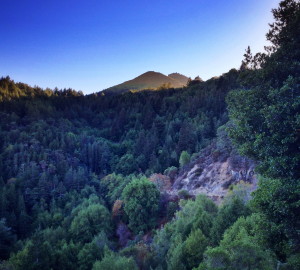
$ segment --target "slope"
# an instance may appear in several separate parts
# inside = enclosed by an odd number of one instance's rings
[[[187,82],[188,78],[185,76],[178,73],[173,73],[168,76],[158,72],[153,71],[149,71],[144,73],[137,77],[131,80],[126,81],[120,84],[116,85],[104,90],[107,93],[111,93],[118,94],[126,92],[130,90],[155,89],[163,85],[166,85],[170,87],[177,88],[185,86]]]

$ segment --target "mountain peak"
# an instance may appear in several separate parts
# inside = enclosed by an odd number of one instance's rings
[[[163,85],[169,85],[173,88],[178,88],[182,87],[186,85],[189,78],[179,73],[172,73],[167,76],[159,72],[153,71],[148,71],[144,73],[131,80],[126,81],[122,83],[109,88],[104,91],[110,93],[118,94],[126,92],[132,90],[155,89]]]
[[[183,75],[179,73],[175,72],[176,73],[172,73],[167,76],[178,81],[184,85],[186,85],[188,81],[189,78],[184,75]]]
[[[150,74],[152,75],[153,73],[153,75],[156,74],[162,74],[162,73],[154,71],[148,71],[144,73],[139,76]]]

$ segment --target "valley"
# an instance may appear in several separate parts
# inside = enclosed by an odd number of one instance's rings
[[[119,85],[116,73],[112,72],[116,85],[88,95],[70,88],[44,88],[17,81],[7,75],[0,78],[0,270],[231,270],[300,270],[300,135],[300,0],[284,0],[272,11],[274,22],[270,24],[266,37],[269,45],[262,52],[252,53],[250,47],[246,48],[241,66],[204,81],[198,76],[193,79],[179,73],[164,74],[150,70]],[[114,46],[101,44],[103,51],[114,51]],[[103,17],[98,16],[84,23],[95,23]],[[160,19],[173,14],[174,5],[169,13],[163,14]],[[83,82],[86,72],[82,69],[79,74]],[[77,61],[83,63],[76,58],[69,63],[69,68]],[[82,41],[81,47],[93,49]],[[119,33],[118,38],[125,38]]]

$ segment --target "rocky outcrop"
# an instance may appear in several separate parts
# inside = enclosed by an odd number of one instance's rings
[[[211,146],[201,153],[199,157],[191,163],[183,168],[181,170],[175,179],[171,189],[170,193],[174,195],[178,193],[179,191],[184,190],[188,191],[192,195],[205,194],[217,202],[221,202],[228,192],[231,185],[239,183],[241,181],[248,183],[249,189],[254,191],[257,187],[257,177],[255,173],[255,163],[247,158],[239,156],[237,153],[232,153],[227,156],[215,150],[213,146]]]

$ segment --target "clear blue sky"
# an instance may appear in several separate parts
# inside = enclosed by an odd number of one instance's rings
[[[88,93],[95,92],[135,77],[146,71],[153,70],[166,74],[177,72],[193,77],[198,75],[204,79],[219,75],[231,69],[239,67],[246,47],[250,45],[254,52],[261,51],[266,43],[265,34],[268,29],[268,23],[272,21],[271,8],[276,8],[280,0],[137,0],[28,0],[1,0],[0,40],[0,76],[9,75],[13,80],[43,87],[73,88]]]

